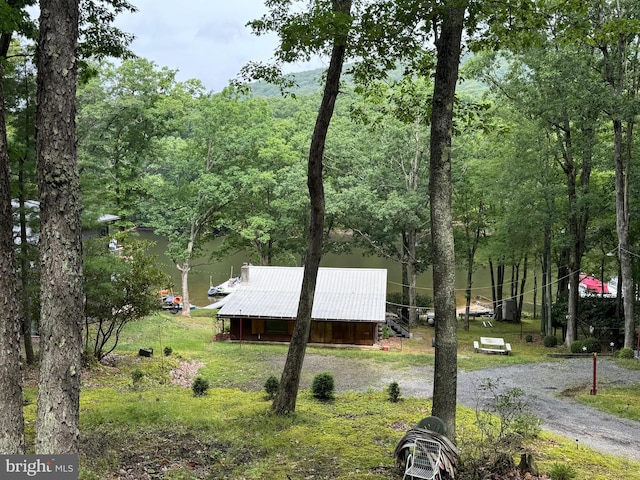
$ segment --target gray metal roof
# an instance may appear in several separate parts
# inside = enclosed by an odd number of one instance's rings
[[[349,268],[327,268],[321,267],[318,272],[317,282],[311,319],[317,320],[385,322],[387,273],[387,269]],[[248,273],[248,283],[243,280],[237,291],[231,294],[219,313],[219,317],[246,317],[295,319],[296,317],[303,276],[304,267],[256,266],[250,265]]]

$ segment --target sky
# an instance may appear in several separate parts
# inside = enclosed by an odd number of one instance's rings
[[[116,22],[117,27],[136,36],[131,48],[136,55],[152,61],[159,67],[166,67],[178,71],[176,80],[181,81],[194,78],[201,80],[207,91],[219,92],[239,73],[242,67],[250,61],[269,61],[277,44],[277,37],[273,35],[257,37],[245,25],[248,21],[259,18],[268,11],[262,0],[129,0],[139,11],[135,13],[120,14]],[[287,66],[285,72],[293,72],[323,66],[319,60],[314,63]]]

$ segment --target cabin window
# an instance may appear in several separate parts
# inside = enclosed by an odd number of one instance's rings
[[[287,334],[287,320],[267,320],[265,323],[265,329],[267,333],[282,333]]]

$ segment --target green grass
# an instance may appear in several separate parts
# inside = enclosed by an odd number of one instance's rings
[[[116,351],[119,359],[116,367],[96,366],[84,374],[81,398],[81,447],[80,480],[108,479],[124,469],[134,478],[194,479],[304,479],[401,479],[393,458],[393,448],[406,431],[431,412],[431,401],[422,399],[402,398],[396,403],[390,402],[385,391],[340,393],[330,402],[315,401],[308,389],[300,390],[295,414],[285,417],[272,416],[263,383],[270,374],[281,375],[274,366],[286,357],[288,346],[212,342],[213,320],[209,312],[187,318],[180,315],[160,314],[127,326]],[[473,369],[502,364],[550,361],[539,339],[530,344],[525,341],[527,334],[536,335],[537,323],[525,322],[521,325],[497,324],[490,330],[472,322],[470,331],[459,331],[459,368]],[[576,469],[579,478],[640,480],[640,464],[579,447],[572,440],[544,433],[527,447],[533,452],[541,472],[548,472],[554,463],[567,462]],[[432,327],[421,327],[414,332],[423,338],[409,340],[391,351],[351,349],[307,348],[307,355],[336,356],[388,370],[433,364]],[[169,372],[183,360],[204,362],[199,374],[208,379],[212,387],[205,396],[195,397],[191,389],[172,385]],[[513,345],[513,356],[483,355],[473,353],[473,340],[481,335],[502,336]],[[477,433],[474,425],[475,413],[470,408],[458,407],[459,446],[465,456],[465,447]],[[35,391],[28,388],[25,392],[28,441],[32,442],[35,413]],[[140,347],[152,347],[156,353],[150,358],[137,357]],[[131,374],[135,370],[142,372],[142,379],[135,383]],[[174,352],[166,358],[162,353],[164,346],[170,346]]]
[[[636,385],[631,387],[610,387],[600,388],[596,391],[596,395],[580,393],[573,398],[581,403],[616,416],[633,420],[640,421],[640,404],[638,404],[638,398],[640,398],[640,385]]]

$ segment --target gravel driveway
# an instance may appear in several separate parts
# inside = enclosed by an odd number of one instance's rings
[[[479,371],[458,373],[458,402],[475,409],[478,401],[477,387],[489,378],[498,383],[505,390],[517,387],[522,389],[531,404],[533,412],[541,421],[544,429],[576,441],[576,447],[588,446],[602,452],[640,461],[640,422],[622,419],[574,402],[568,397],[558,395],[565,390],[590,392],[593,382],[593,358],[572,358],[554,362],[496,367]],[[308,381],[320,371],[329,371],[334,375],[337,391],[365,391],[369,389],[383,389],[393,381],[398,382],[403,397],[431,398],[433,393],[433,367],[414,367],[382,372],[363,361],[329,356],[306,355],[302,374]],[[604,390],[608,387],[640,384],[640,371],[628,370],[618,367],[613,361],[600,357],[597,361],[597,391]]]

